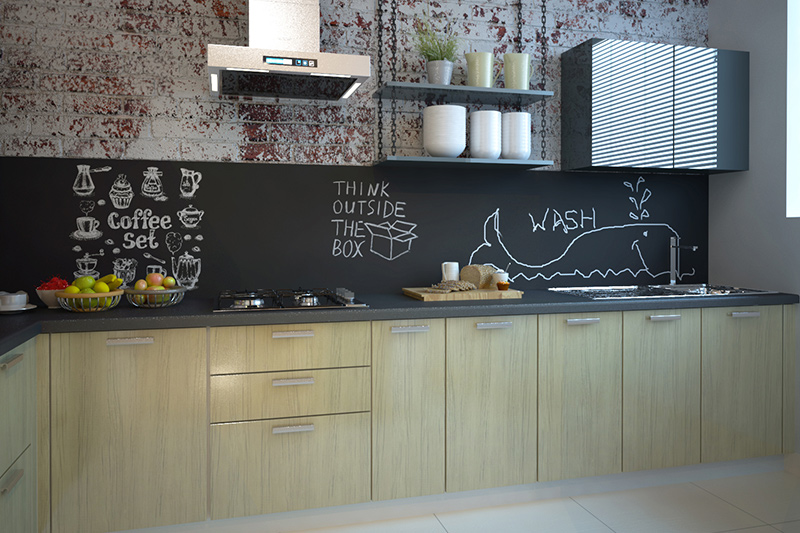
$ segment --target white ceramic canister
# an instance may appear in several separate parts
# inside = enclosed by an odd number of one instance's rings
[[[511,112],[502,114],[502,144],[501,157],[504,159],[516,159],[525,160],[529,159],[531,152],[531,114],[527,112]]]
[[[457,157],[463,152],[466,146],[466,108],[458,105],[436,105],[426,107],[423,111],[423,147],[432,157]]]
[[[501,125],[502,115],[500,111],[488,110],[475,111],[470,114],[470,156],[474,158],[487,159],[497,159],[501,153]]]

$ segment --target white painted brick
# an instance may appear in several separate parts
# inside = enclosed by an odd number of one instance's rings
[[[180,160],[180,147],[181,141],[176,139],[166,139],[141,138],[127,141],[126,144],[124,159],[144,160],[148,159],[155,160]]]

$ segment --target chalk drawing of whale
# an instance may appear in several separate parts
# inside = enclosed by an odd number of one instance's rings
[[[585,231],[573,239],[559,256],[542,263],[532,262],[529,258],[536,252],[534,248],[513,253],[504,244],[500,227],[500,210],[496,209],[484,223],[484,242],[471,253],[469,264],[490,264],[498,268],[504,268],[510,262],[512,266],[508,268],[512,281],[521,278],[528,280],[538,279],[551,280],[558,276],[577,276],[587,279],[595,275],[605,278],[628,273],[634,277],[643,276],[655,277],[668,275],[669,267],[666,254],[671,236],[679,237],[678,233],[666,223],[636,223],[603,227]],[[693,269],[688,273],[678,275],[694,275]],[[593,262],[590,266],[586,266],[589,261]]]

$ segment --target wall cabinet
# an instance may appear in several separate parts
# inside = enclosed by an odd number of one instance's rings
[[[536,481],[537,373],[537,316],[490,317],[446,319],[446,490],[450,492],[532,483]]]
[[[0,514],[3,530],[25,532],[36,531],[37,520],[36,463],[36,340],[32,339],[0,356]]]
[[[205,520],[207,499],[206,334],[204,329],[51,334],[51,368],[52,532],[57,533],[96,533],[200,521]]]
[[[210,387],[211,519],[218,519],[357,503],[370,501],[370,488],[371,330],[368,322],[211,328],[211,366]]]
[[[696,308],[658,311],[627,311],[623,313],[624,328],[623,343],[623,404],[622,445],[623,471],[655,469],[700,463],[701,337],[701,311]]]
[[[538,462],[539,482],[621,472],[622,376],[622,312],[605,312],[589,314],[543,315],[539,316],[539,395]]]
[[[443,493],[445,489],[445,319],[430,320],[378,321],[372,322],[373,360],[373,385],[372,452],[373,474],[372,499],[383,500]]]
[[[783,307],[779,306],[754,306],[752,307],[703,309],[702,346],[702,443],[701,458],[704,463],[778,454],[782,452]]]
[[[748,169],[749,117],[749,56],[747,52],[608,39],[591,39],[562,54],[562,166],[563,170],[592,169],[649,169],[714,172],[727,172]]]

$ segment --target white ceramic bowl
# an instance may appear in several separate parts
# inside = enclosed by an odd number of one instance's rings
[[[15,293],[9,293],[4,291],[0,291],[0,311],[17,311],[24,308],[28,301],[28,296],[26,292],[22,291],[18,291]]]
[[[36,289],[37,295],[42,302],[50,309],[59,309],[61,308],[56,297],[56,293],[64,289],[48,290],[44,290]]]
[[[430,155],[436,157],[458,157],[466,147],[466,107],[454,105],[436,105],[426,107],[423,112],[423,146]]]

